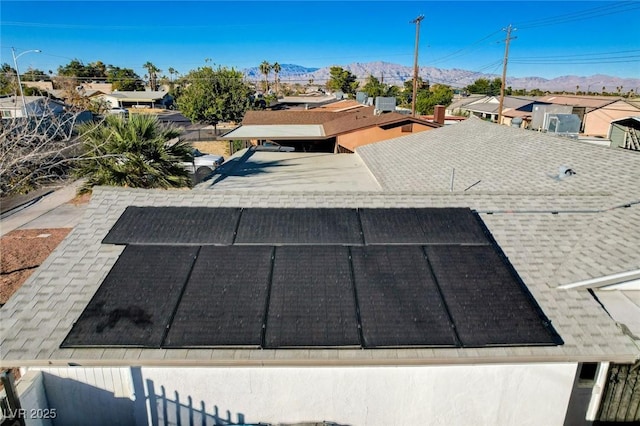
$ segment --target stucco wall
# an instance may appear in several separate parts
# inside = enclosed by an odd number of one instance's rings
[[[599,109],[587,113],[585,119],[584,134],[586,135],[607,137],[609,130],[612,121],[622,118],[639,115],[640,113],[640,109],[637,108],[623,101],[618,101]]]
[[[178,414],[185,423],[190,418],[211,422],[286,423],[309,421],[323,421],[354,425],[563,425],[577,365],[572,363],[562,364],[457,366],[437,367],[275,368],[221,368],[215,369],[193,368],[141,368],[145,386],[152,396],[152,423],[177,422]]]

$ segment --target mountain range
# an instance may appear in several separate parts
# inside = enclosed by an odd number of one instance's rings
[[[606,92],[618,92],[617,88],[622,87],[621,93],[627,93],[632,89],[637,93],[640,87],[640,78],[625,78],[598,74],[589,76],[568,75],[550,79],[535,76],[517,78],[507,77],[507,85],[515,89],[539,89],[545,91],[568,91],[573,92],[577,90],[584,92],[598,93],[602,92],[604,87]],[[386,62],[379,61],[364,63],[353,63],[341,66],[358,77],[358,80],[364,82],[368,76],[372,75],[386,83],[398,85],[402,85],[404,81],[412,79],[413,73],[412,67]],[[495,79],[501,75],[480,73],[461,69],[444,69],[433,67],[419,67],[419,75],[423,80],[427,80],[432,84],[440,83],[459,88],[465,87],[480,78]],[[292,64],[281,64],[280,79],[283,83],[295,83],[306,84],[310,83],[323,84],[330,78],[330,67],[318,68],[310,68]],[[264,76],[257,67],[244,69],[245,75],[252,80],[263,80]],[[275,76],[272,71],[268,77],[271,82]]]

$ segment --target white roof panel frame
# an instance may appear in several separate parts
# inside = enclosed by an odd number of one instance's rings
[[[232,140],[245,139],[317,139],[326,137],[323,126],[318,124],[312,124],[310,125],[243,125],[235,129],[218,139]]]

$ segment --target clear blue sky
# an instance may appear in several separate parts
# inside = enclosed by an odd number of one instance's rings
[[[165,73],[170,66],[184,74],[206,63],[243,68],[256,66],[264,60],[313,67],[377,61],[413,65],[415,26],[409,22],[421,14],[425,16],[421,26],[419,65],[454,68],[500,74],[504,50],[505,27],[511,24],[517,29],[510,46],[509,77],[537,76],[551,78],[566,75],[588,76],[598,74],[640,78],[640,31],[636,25],[640,20],[640,1],[407,1],[284,1],[280,2],[154,1],[21,1],[1,0],[0,62],[13,65],[10,47],[15,47],[17,53],[38,48],[42,53],[28,53],[19,58],[20,71],[35,67],[48,73],[76,58],[85,63],[97,61],[133,69],[141,76],[145,74],[142,64],[150,60]]]

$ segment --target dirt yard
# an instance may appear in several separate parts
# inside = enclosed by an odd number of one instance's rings
[[[222,155],[226,160],[229,156],[229,141],[203,141],[199,142],[192,142],[193,147],[199,150],[204,153],[211,154]]]
[[[10,232],[0,238],[0,306],[5,304],[8,300],[69,233],[72,228],[50,228],[48,229],[28,229],[22,230],[18,229]],[[90,201],[91,194],[82,194],[68,202],[75,205],[85,204]]]
[[[0,238],[0,249],[2,253],[0,264],[0,304],[4,305],[12,294],[16,291],[67,235],[72,228],[56,228],[54,229],[41,229],[15,230],[5,235]]]

